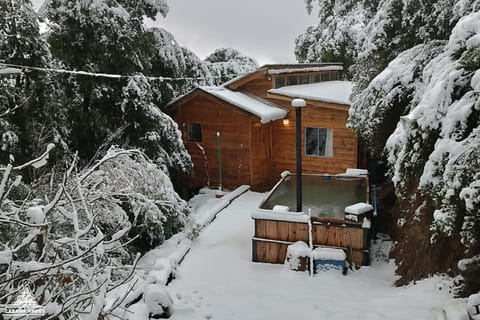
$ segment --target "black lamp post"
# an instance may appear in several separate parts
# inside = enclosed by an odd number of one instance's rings
[[[302,133],[301,118],[301,109],[307,105],[304,99],[295,99],[291,101],[291,106],[296,109],[296,207],[297,205],[296,212],[302,212],[302,165],[301,142]]]

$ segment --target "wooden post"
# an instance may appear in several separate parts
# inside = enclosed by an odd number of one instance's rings
[[[301,136],[302,132],[301,121],[301,108],[306,106],[305,100],[301,99],[294,99],[291,104],[296,110],[296,212],[302,212],[302,164],[301,143]]]
[[[217,136],[216,140],[217,144],[218,165],[218,169],[219,185],[219,190],[222,191],[222,163],[221,150],[221,146],[220,133],[221,132],[217,131]]]

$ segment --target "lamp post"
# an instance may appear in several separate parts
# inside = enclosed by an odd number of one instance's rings
[[[301,108],[306,107],[306,103],[304,99],[292,99],[291,105],[296,111],[296,207],[297,205],[296,212],[302,212],[302,165],[301,142],[302,127],[301,124]]]

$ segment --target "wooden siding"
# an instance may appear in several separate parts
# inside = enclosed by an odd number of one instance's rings
[[[268,90],[273,88],[272,76],[266,75],[265,76],[256,78],[251,80],[250,82],[244,84],[237,89],[239,91],[249,93],[264,99],[267,97],[267,92]]]
[[[261,124],[258,120],[251,123],[251,148],[252,152],[250,153],[251,157],[250,161],[251,165],[251,186],[253,190],[264,191],[269,190],[273,185],[271,180],[272,174],[271,154],[272,136],[272,128],[271,123]]]
[[[346,128],[348,113],[348,107],[334,104],[316,103],[315,105],[308,103],[306,108],[302,108],[302,167],[303,173],[320,174],[325,173],[336,174],[344,172],[348,168],[355,168],[357,165],[357,146],[358,140],[352,129]],[[288,170],[292,172],[296,171],[295,158],[295,110],[289,106],[290,101],[276,100],[275,98],[274,102],[285,107],[289,107],[289,112],[287,118],[289,121],[289,125],[284,125],[282,121],[277,121],[273,124],[272,133],[272,166],[273,179],[278,178],[281,172]],[[309,156],[305,155],[304,146],[304,127],[310,127],[333,128],[333,157],[323,157]]]
[[[289,222],[285,221],[263,220],[259,219],[255,219],[255,232],[254,237],[259,238],[273,240],[277,240],[289,242],[303,241],[308,242],[308,224],[304,223]]]
[[[284,263],[288,245],[297,241],[309,242],[308,231],[308,224],[304,223],[281,221],[254,219],[254,237],[252,241],[252,260],[256,262],[275,263],[279,264]],[[361,224],[349,223],[344,222],[341,224],[324,222],[326,223],[313,223],[312,230],[312,240],[314,246],[326,246],[343,248],[347,256],[347,261],[351,262],[353,257],[354,264],[359,266],[368,264],[368,246],[367,237],[368,229],[361,228]]]
[[[284,244],[282,243],[265,241],[254,239],[252,241],[252,262],[259,262],[277,264],[283,264],[285,261],[287,250],[288,244]]]
[[[175,121],[179,124],[186,147],[192,158],[194,169],[189,182],[190,187],[200,187],[207,186],[209,181],[211,187],[215,188],[219,185],[218,176],[217,135],[217,130],[221,135],[221,143],[223,188],[232,189],[243,184],[251,184],[250,141],[251,137],[250,126],[251,121],[259,121],[255,117],[211,96],[199,94],[195,99],[191,99],[176,107],[173,114]],[[196,142],[188,141],[187,124],[200,123],[202,132],[202,142]],[[200,147],[204,149],[205,157]]]

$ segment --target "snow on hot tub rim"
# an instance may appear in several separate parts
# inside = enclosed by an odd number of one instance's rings
[[[310,219],[309,215],[303,212],[283,211],[276,211],[269,209],[263,209],[259,207],[253,211],[252,216],[253,219],[264,220],[284,221],[289,222],[294,222],[307,223]]]

